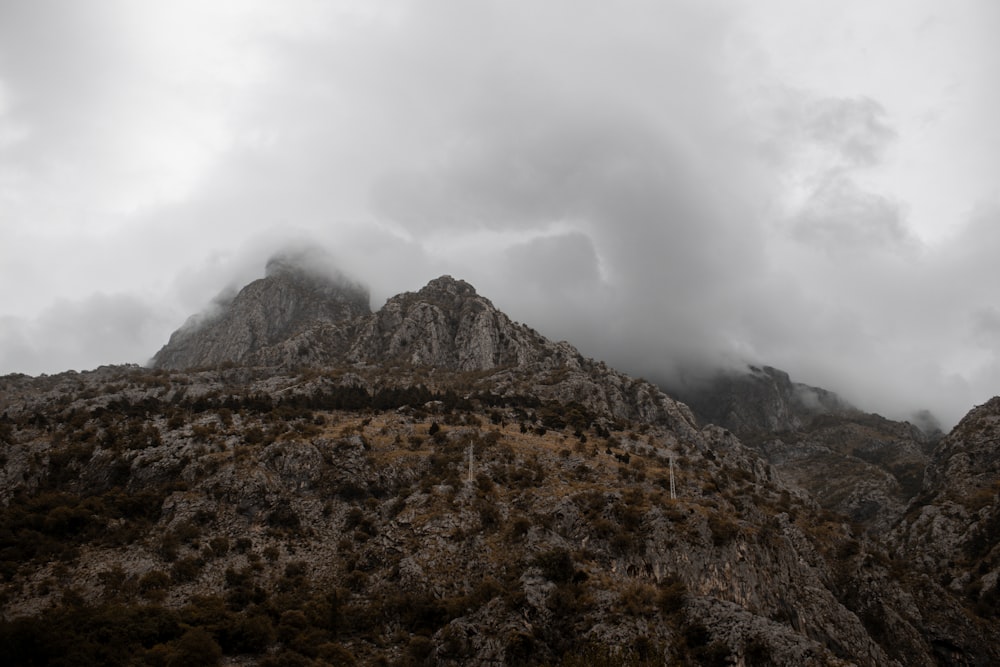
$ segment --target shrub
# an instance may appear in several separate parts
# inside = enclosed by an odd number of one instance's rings
[[[174,562],[171,568],[171,579],[176,583],[182,583],[192,581],[196,579],[200,573],[204,565],[204,561],[200,558],[191,556],[183,558]]]
[[[201,628],[190,628],[174,643],[173,650],[166,663],[167,667],[209,667],[218,665],[222,657],[221,648],[211,635]]]
[[[272,510],[267,517],[267,521],[268,525],[274,528],[295,530],[300,527],[300,519],[297,513],[289,506],[285,504],[280,504]]]
[[[739,531],[738,524],[728,517],[718,513],[712,513],[708,519],[708,525],[711,531],[713,544],[718,547],[724,545],[736,537]]]
[[[358,663],[355,656],[348,650],[339,644],[328,642],[317,647],[317,657],[328,664],[346,667],[352,667]]]
[[[309,626],[308,621],[304,613],[299,610],[290,610],[283,613],[280,618],[277,629],[277,635],[279,640],[285,643],[289,643]]]
[[[264,653],[277,637],[274,627],[269,617],[265,614],[244,615],[238,619],[229,638],[228,646],[233,652],[257,654]]]
[[[686,603],[687,593],[687,588],[683,581],[675,575],[669,575],[660,582],[660,588],[656,600],[657,605],[664,613],[669,615],[681,611]]]
[[[555,583],[563,583],[568,582],[572,579],[574,572],[573,560],[568,551],[561,548],[557,548],[538,555],[532,560],[531,564],[541,569],[544,576],[549,580]]]
[[[652,587],[648,585],[639,583],[634,583],[624,590],[621,595],[620,601],[623,612],[633,616],[646,616],[652,614],[654,610],[654,591]]]
[[[508,535],[511,540],[522,540],[527,534],[531,527],[531,522],[527,517],[519,516],[511,522],[508,531]]]
[[[171,583],[171,577],[164,572],[159,570],[155,570],[146,573],[139,579],[138,584],[140,593],[151,599],[162,598],[158,593],[169,587]]]
[[[296,577],[305,576],[307,572],[307,564],[303,561],[299,560],[288,563],[285,568],[284,575],[291,578]]]
[[[227,537],[223,536],[213,537],[209,543],[209,547],[214,555],[218,557],[224,556],[229,550],[229,541]],[[240,540],[247,539],[245,538],[240,538]]]

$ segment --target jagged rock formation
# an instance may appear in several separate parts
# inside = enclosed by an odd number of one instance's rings
[[[174,664],[225,657],[226,664],[555,665],[980,665],[1000,663],[996,616],[998,539],[996,431],[1000,426],[1000,398],[976,410],[932,451],[912,427],[852,410],[827,392],[796,385],[778,370],[761,368],[722,392],[724,426],[699,421],[685,404],[508,319],[465,282],[444,276],[369,313],[364,291],[297,270],[297,265],[272,268],[204,325],[175,334],[150,368],[110,368],[43,378],[0,377],[0,663]],[[861,531],[842,511],[865,523]]]
[[[443,275],[416,293],[405,293],[392,298],[376,313],[369,312],[367,291],[341,277],[332,279],[285,261],[270,261],[266,277],[247,286],[216,315],[201,318],[176,332],[152,361],[153,367],[181,369],[232,363],[251,365],[273,365],[404,362],[413,365],[460,371],[486,370],[501,366],[520,365],[536,360],[550,344],[531,329],[515,324],[466,282]]]
[[[276,265],[271,260],[267,277],[247,285],[224,311],[202,323],[179,330],[152,360],[155,368],[185,369],[225,364],[295,368],[306,365],[316,366],[397,367],[432,369],[437,371],[483,373],[475,382],[498,394],[529,393],[548,399],[577,403],[622,418],[668,423],[683,434],[694,433],[694,418],[686,406],[666,397],[649,383],[629,377],[593,360],[585,359],[569,343],[549,341],[527,325],[515,323],[466,282],[443,275],[415,293],[404,293],[391,298],[375,314],[367,311],[367,293],[342,277],[334,281],[284,260]],[[276,313],[276,323],[267,323],[268,313]]]
[[[308,269],[296,264],[296,256],[278,255],[268,262],[265,277],[246,286],[232,299],[217,303],[213,312],[196,317],[172,335],[169,341],[153,358],[152,367],[178,369],[213,366],[229,362],[253,365],[271,365],[298,360],[306,354],[289,354],[287,343],[308,330],[323,326],[328,344],[343,339],[342,328],[353,320],[370,312],[368,290],[330,269],[323,272]]]
[[[432,281],[417,293],[405,293],[392,298],[377,312],[363,322],[348,356],[349,360],[379,364],[402,361],[414,365],[461,371],[487,370],[502,366],[515,366],[534,362],[548,345],[547,341],[526,326],[516,325],[465,281],[443,276]]]

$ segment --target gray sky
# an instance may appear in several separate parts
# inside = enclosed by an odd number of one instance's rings
[[[512,317],[635,374],[662,379],[683,366],[751,361],[785,368],[796,379],[836,390],[863,407],[897,417],[926,406],[948,424],[1000,390],[1000,124],[1000,4],[989,0],[706,1],[384,2],[14,1],[0,0],[0,372],[50,373],[148,359],[187,316],[205,307],[220,290],[262,276],[266,256],[288,242],[321,244],[346,272],[371,286],[374,306],[445,272],[466,279]]]

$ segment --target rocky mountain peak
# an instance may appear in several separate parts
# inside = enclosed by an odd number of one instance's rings
[[[370,296],[366,287],[348,277],[333,266],[329,258],[319,258],[315,254],[283,252],[273,255],[266,263],[264,280],[273,285],[293,285],[305,295],[314,297],[312,301],[327,301],[326,306],[335,313],[332,319],[344,319],[343,315],[348,318],[369,313]],[[349,306],[353,312],[335,314],[342,310],[337,304]],[[321,308],[317,314],[319,320],[328,319]]]
[[[466,281],[460,279],[456,279],[449,275],[444,275],[440,277],[432,280],[423,288],[418,293],[425,298],[431,298],[435,296],[468,297],[476,297],[477,293],[474,287]]]
[[[408,292],[393,297],[361,326],[351,352],[352,361],[383,363],[391,359],[421,366],[431,366],[451,370],[484,370],[506,365],[523,364],[535,356],[536,348],[549,343],[528,328],[514,323],[487,299],[477,294],[475,288],[467,282],[446,275],[433,280],[416,293]]]
[[[300,260],[301,256],[281,254],[271,258],[267,264],[265,277],[247,284],[232,300],[217,300],[213,311],[196,317],[172,335],[169,341],[153,358],[152,365],[158,368],[186,368],[217,365],[228,362],[254,364],[273,363],[271,348],[319,324],[341,325],[370,313],[368,289],[346,277],[334,268]]]

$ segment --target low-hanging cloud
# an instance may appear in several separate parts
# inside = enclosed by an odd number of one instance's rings
[[[88,370],[104,364],[144,362],[149,356],[150,345],[156,344],[165,323],[163,316],[154,305],[129,294],[104,294],[98,293],[78,302],[60,301],[48,307],[36,319],[5,317],[0,320],[0,366],[5,373],[16,372],[36,373],[40,371]]]
[[[778,25],[761,9],[716,2],[640,2],[465,3],[441,0],[420,5],[289,2],[279,15],[260,2],[237,9],[160,8],[148,17],[128,3],[106,2],[78,23],[25,5],[0,12],[0,199],[1,234],[0,264],[11,278],[0,283],[7,314],[0,338],[0,371],[50,372],[114,361],[145,361],[188,316],[209,307],[215,296],[262,276],[268,256],[289,244],[323,246],[340,271],[370,286],[373,306],[446,272],[468,280],[512,317],[635,374],[664,381],[719,364],[766,363],[785,368],[798,380],[826,386],[864,407],[900,417],[925,406],[949,423],[1000,387],[995,334],[998,207],[986,197],[950,224],[951,234],[927,244],[912,226],[909,200],[885,176],[899,147],[914,139],[901,109],[875,90],[828,89],[819,75],[809,87],[782,77],[789,64],[769,57],[757,27]],[[175,54],[157,26],[176,28],[193,25],[187,52]],[[37,61],[33,38],[47,35],[64,45]]]

